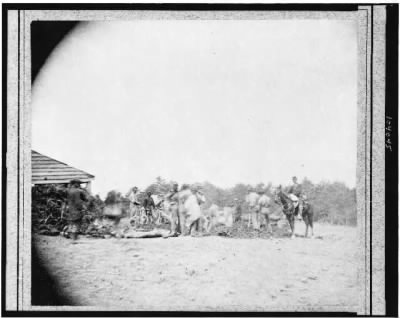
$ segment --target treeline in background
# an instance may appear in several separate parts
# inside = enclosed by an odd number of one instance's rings
[[[332,224],[353,226],[357,225],[356,191],[347,187],[343,182],[322,182],[315,184],[305,178],[301,184],[309,202],[314,206],[314,220],[318,222],[324,222]],[[34,230],[57,234],[66,224],[66,220],[63,216],[66,199],[67,185],[46,184],[32,186],[32,225]],[[209,182],[203,182],[192,185],[200,186],[207,200],[204,208],[208,208],[212,203],[221,207],[232,206],[236,197],[239,201],[243,212],[246,213],[246,206],[244,202],[249,184],[239,183],[230,188],[220,188]],[[122,193],[116,190],[108,191],[105,201],[98,195],[90,195],[83,220],[83,227],[87,226],[97,218],[102,216],[102,211],[105,205],[118,201],[130,205],[126,193]],[[170,191],[173,183],[158,176],[154,182],[142,190],[138,196],[139,201],[143,202],[146,192],[152,192],[152,194],[164,194]],[[260,183],[254,187],[256,191],[263,189],[271,199],[273,213],[278,215],[282,213],[281,207],[273,202],[273,185]],[[289,188],[284,188],[285,192]]]

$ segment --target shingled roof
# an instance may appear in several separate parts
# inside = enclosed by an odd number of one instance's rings
[[[69,183],[73,179],[78,179],[83,182],[88,182],[95,178],[94,176],[88,173],[70,166],[66,164],[32,150],[32,184]]]

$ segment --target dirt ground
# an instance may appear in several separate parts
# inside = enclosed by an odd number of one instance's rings
[[[105,239],[81,238],[76,245],[64,237],[35,236],[35,240],[41,257],[64,291],[79,302],[75,305],[101,306],[103,310],[147,310],[166,311],[170,310],[207,311],[356,311],[358,296],[357,285],[356,228],[315,224],[315,239],[296,238],[238,239],[217,236],[137,239]],[[298,224],[296,233],[304,234],[304,225]]]

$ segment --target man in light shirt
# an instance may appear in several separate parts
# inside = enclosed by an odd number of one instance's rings
[[[267,196],[264,190],[260,190],[259,193],[260,193],[260,197],[258,201],[259,209],[261,218],[263,217],[265,218],[267,231],[271,231],[272,233],[272,229],[270,226],[269,219],[270,207],[271,201],[270,197]]]
[[[127,195],[128,198],[130,202],[129,216],[131,219],[135,216],[139,206],[140,206],[140,203],[138,201],[138,189],[135,185],[133,188],[131,188]]]
[[[247,203],[248,210],[250,214],[249,216],[254,229],[259,230],[260,227],[259,222],[259,206],[258,204],[259,196],[256,192],[252,187],[248,187],[248,193],[245,199],[246,205]]]
[[[299,199],[302,197],[302,189],[301,185],[297,182],[297,178],[298,177],[294,176],[292,178],[293,183],[289,189],[288,193],[289,197],[293,202],[295,209],[297,215],[298,213],[298,219],[301,219],[301,215],[298,212]]]
[[[179,198],[178,183],[174,182],[173,182],[171,191],[166,195],[166,198],[169,202],[169,213],[171,217],[171,221],[170,236],[176,236],[181,233],[179,214]]]

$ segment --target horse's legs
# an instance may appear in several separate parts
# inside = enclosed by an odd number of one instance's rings
[[[313,214],[310,214],[309,217],[309,222],[311,229],[311,238],[314,238],[313,225]]]
[[[294,217],[293,213],[292,215],[287,214],[289,215],[286,215],[290,228],[291,232],[291,238],[294,238]]]
[[[190,227],[189,234],[192,235],[192,230],[194,230],[194,232],[198,234],[199,232],[199,228],[200,228],[199,226],[200,218],[196,220],[190,225]]]
[[[187,235],[192,235],[192,232],[195,227],[195,222],[192,222],[188,227],[188,231]]]
[[[291,234],[291,238],[295,238],[295,217],[293,213],[290,217],[290,225],[292,233]]]
[[[306,227],[305,234],[305,236],[303,237],[307,238],[308,234],[309,222],[307,218],[304,218]]]

